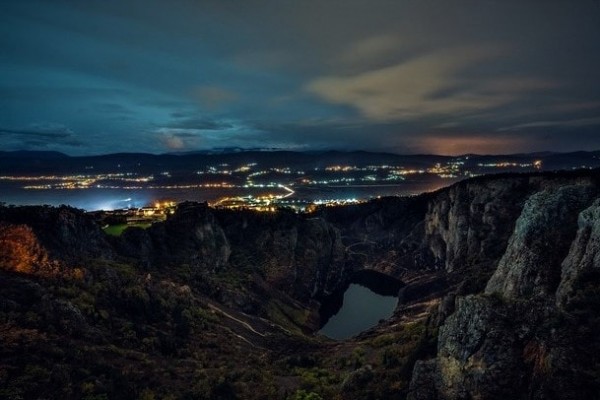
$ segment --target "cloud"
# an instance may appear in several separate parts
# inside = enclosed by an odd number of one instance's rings
[[[392,34],[379,34],[381,35],[372,36],[359,40],[346,48],[338,57],[338,61],[346,68],[354,70],[385,63],[395,59],[397,61],[405,55],[404,53],[408,47],[406,41],[401,39],[398,35]]]
[[[4,2],[0,23],[10,35],[0,36],[0,51],[5,56],[0,63],[0,126],[13,132],[0,133],[3,148],[59,147],[73,154],[140,150],[160,153],[166,148],[208,148],[214,146],[306,146],[314,148],[394,149],[398,151],[428,151],[419,143],[435,146],[440,140],[449,149],[445,138],[479,138],[521,135],[537,146],[543,133],[554,132],[550,144],[558,150],[573,143],[573,137],[595,127],[581,124],[598,115],[600,94],[600,28],[596,6],[585,2],[493,1],[479,2],[381,1],[347,0],[295,2],[265,1],[184,1],[175,8],[166,3],[125,0],[118,2]],[[589,133],[577,145],[589,148],[600,146],[600,135]],[[31,127],[30,121],[57,121],[66,127]]]
[[[305,89],[329,102],[354,107],[364,116],[375,121],[389,121],[437,116],[458,115],[467,115],[495,108],[517,100],[524,93],[551,89],[557,87],[557,83],[533,78],[491,77],[485,78],[469,77],[468,72],[480,64],[496,59],[502,53],[497,49],[492,51],[482,47],[464,47],[440,50],[405,61],[392,66],[378,69],[347,77],[323,77],[312,80]]]
[[[228,130],[203,129],[187,128],[161,127],[154,130],[153,134],[164,147],[169,150],[180,150],[184,149],[193,150],[197,150],[203,148],[207,148],[227,146],[230,141],[239,140],[234,133]]]
[[[130,109],[118,103],[103,102],[96,105],[96,110],[102,113],[113,114],[127,115],[131,115],[134,113]]]
[[[17,129],[9,128],[0,128],[0,135],[21,138],[27,138],[30,140],[35,137],[38,140],[56,141],[68,143],[77,143],[73,139],[74,133],[71,129],[62,124],[48,123],[32,123],[25,127]]]
[[[392,123],[375,123],[361,119],[311,119],[285,122],[259,121],[254,122],[252,126],[258,133],[253,134],[257,141],[262,138],[265,143],[277,142],[279,147],[311,147],[315,149],[329,149],[390,151],[390,147],[394,147],[394,151],[409,152],[413,151],[405,143],[406,132],[414,131],[414,125],[406,122]]]
[[[175,132],[170,132],[164,131],[159,136],[159,141],[166,149],[171,150],[178,150],[185,149],[187,146],[183,136]]]
[[[454,134],[432,133],[434,134],[424,134],[417,140],[413,140],[412,146],[420,152],[445,155],[460,155],[468,153],[483,154],[505,154],[516,153],[531,145],[531,138],[501,135],[491,136],[485,133],[462,134],[458,133]]]
[[[596,126],[600,126],[600,117],[593,117],[589,118],[568,119],[562,120],[554,120],[536,121],[525,123],[515,125],[498,129],[499,132],[506,131],[515,131],[538,128],[558,127],[571,128],[577,127]]]
[[[198,117],[190,116],[186,114],[182,113],[175,113],[177,120],[169,124],[169,128],[177,129],[181,129],[206,130],[221,130],[231,128],[232,124],[226,121],[213,119],[206,117]]]
[[[234,102],[238,100],[239,96],[238,94],[222,87],[216,86],[201,86],[193,89],[193,97],[204,107],[211,110],[217,109],[223,106]]]
[[[258,51],[255,49],[244,49],[240,52],[232,57],[232,62],[239,67],[246,69],[275,69],[283,67],[287,64],[293,62],[294,58],[293,52],[288,49],[287,51],[281,50],[266,50]]]
[[[558,104],[552,106],[552,111],[559,113],[566,113],[586,111],[595,110],[600,111],[600,102],[596,101],[580,102],[565,102],[563,101]]]
[[[47,123],[36,123],[30,125],[23,129],[12,129],[0,128],[0,134],[12,136],[27,136],[34,137],[59,139],[71,137],[73,133],[70,129],[63,125]]]
[[[176,119],[167,123],[163,126],[153,129],[153,135],[157,137],[162,146],[169,150],[198,149],[202,146],[209,148],[215,146],[215,143],[222,145],[221,141],[231,137],[231,133],[237,129],[236,125],[232,122],[223,120],[213,119],[208,117],[196,116],[192,113],[179,111],[171,113],[171,117]]]
[[[0,135],[4,149],[26,149],[31,150],[52,148],[53,149],[61,149],[64,147],[74,148],[83,146],[83,142],[76,137],[71,129],[62,124],[50,123],[32,123],[25,127],[16,129],[12,128],[0,128]]]

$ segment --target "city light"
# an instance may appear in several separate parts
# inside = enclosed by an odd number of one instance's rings
[[[298,190],[305,188],[330,190],[340,188],[390,186],[430,179],[456,180],[488,173],[492,170],[505,171],[534,171],[543,169],[542,160],[535,159],[515,161],[505,160],[482,162],[470,161],[467,156],[450,158],[430,165],[406,165],[389,163],[361,165],[332,164],[324,167],[290,166],[286,165],[262,166],[255,162],[247,162],[236,164],[222,163],[197,167],[192,174],[184,175],[180,172],[164,170],[155,174],[142,174],[130,171],[111,172],[91,174],[92,164],[85,167],[86,173],[67,174],[13,175],[1,175],[0,182],[5,181],[29,191],[67,191],[106,190],[138,192],[145,190],[165,193],[183,191],[211,191],[228,190],[227,195],[212,201],[211,205],[221,208],[246,208],[261,211],[272,211],[282,207],[301,212],[311,209],[315,206],[331,206],[369,200],[369,194],[359,199],[333,197],[328,199],[319,194],[306,199],[297,197]],[[167,207],[175,207],[174,203],[153,202],[154,211],[146,210],[146,215],[167,215],[157,210]],[[102,205],[107,209],[125,208],[118,204]],[[268,192],[255,196],[248,192]],[[131,197],[122,203],[131,204]],[[121,169],[121,164],[114,167]]]

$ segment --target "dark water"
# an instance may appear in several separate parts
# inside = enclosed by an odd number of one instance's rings
[[[293,187],[296,192],[295,197],[314,199],[318,198],[327,199],[353,198],[360,199],[367,199],[379,196],[407,196],[420,194],[426,192],[430,192],[455,183],[458,180],[452,179],[443,179],[435,177],[430,177],[427,179],[401,182],[403,183],[380,185],[376,184],[370,185],[350,185],[328,186],[305,186]]]
[[[66,190],[26,190],[18,187],[0,184],[0,201],[8,204],[21,205],[37,205],[44,204],[56,206],[63,204],[91,211],[100,209],[108,210],[131,207],[141,207],[158,201],[167,200],[179,202],[184,201],[214,201],[224,197],[248,195],[258,196],[274,192],[278,195],[281,190],[272,190],[268,193],[266,189],[209,188],[191,189],[111,189],[98,189],[94,188]]]
[[[385,319],[391,316],[397,304],[398,299],[394,296],[384,296],[376,293],[365,287],[358,284],[351,284],[344,294],[342,307],[339,312],[330,318],[320,331],[320,333],[337,340],[346,339],[351,337],[376,325],[380,319]]]
[[[21,188],[22,184],[11,182],[0,182],[0,201],[8,204],[25,205],[47,204],[56,206],[64,204],[90,211],[101,209],[105,210],[132,207],[141,207],[161,200],[184,201],[214,201],[224,197],[272,194],[288,194],[280,188],[217,188],[177,189],[152,189],[148,188],[136,189],[99,189],[95,188],[66,190],[28,190]],[[290,199],[306,199],[312,201],[320,199],[344,199],[348,198],[367,199],[379,196],[406,195],[416,194],[437,189],[453,182],[448,180],[434,179],[414,182],[405,182],[395,185],[333,186],[307,187],[294,187],[295,195]]]

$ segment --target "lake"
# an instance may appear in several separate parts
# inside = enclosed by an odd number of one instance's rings
[[[340,340],[349,338],[378,324],[379,320],[389,318],[393,313],[399,299],[394,296],[385,296],[378,294],[363,286],[358,284],[351,284],[344,293],[342,307],[339,312],[331,317],[319,332],[324,335],[333,339]]]
[[[135,189],[118,189],[96,188],[64,190],[54,189],[43,190],[23,189],[24,182],[12,182],[0,181],[0,202],[17,205],[27,205],[46,204],[56,206],[64,204],[90,211],[102,209],[108,210],[131,207],[141,207],[152,204],[156,201],[166,200],[178,202],[185,201],[205,201],[212,202],[224,197],[249,196],[247,195],[259,196],[272,193],[279,194],[287,194],[280,188],[244,188],[240,187],[228,188],[158,189],[145,188]],[[334,186],[294,186],[295,194],[290,199],[314,201],[320,199],[344,199],[348,198],[367,199],[379,196],[406,196],[435,190],[445,185],[453,183],[449,180],[432,179],[427,180],[388,185],[356,185]]]

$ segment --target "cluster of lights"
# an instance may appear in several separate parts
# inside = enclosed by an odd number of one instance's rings
[[[362,200],[354,198],[349,198],[345,199],[322,199],[316,200],[312,203],[318,206],[324,205],[325,206],[336,206],[353,204],[357,204],[366,202],[366,200]]]
[[[293,186],[293,179],[278,178],[264,178],[256,183],[255,178],[271,174],[288,175],[299,175],[298,184],[322,186],[343,184],[350,185],[359,182],[370,184],[381,182],[392,182],[405,180],[407,176],[419,174],[432,174],[442,178],[455,179],[461,176],[477,176],[477,173],[465,168],[465,161],[469,157],[460,157],[444,163],[438,163],[426,169],[409,169],[396,165],[369,165],[365,167],[359,167],[352,165],[331,165],[324,168],[315,167],[313,171],[321,171],[335,176],[307,176],[303,170],[295,170],[289,167],[274,167],[257,170],[257,163],[247,163],[232,167],[226,163],[208,167],[195,173],[199,175],[227,175],[240,174],[244,182],[237,184],[224,181],[188,184],[148,184],[156,180],[153,175],[141,176],[131,172],[98,174],[22,176],[0,176],[0,181],[32,182],[22,188],[33,190],[78,190],[91,188],[100,189],[117,189],[138,190],[143,188],[169,190],[236,188],[274,188],[279,186],[282,180]],[[476,164],[481,168],[527,168],[542,169],[542,160],[533,160],[529,162],[513,162],[505,161]],[[340,176],[341,173],[352,173],[354,172],[365,172],[363,176]],[[161,178],[173,178],[169,170],[158,173]]]
[[[335,172],[344,172],[361,170],[354,166],[344,166],[337,165],[333,166],[329,166],[325,168],[326,171]]]
[[[225,197],[211,204],[211,206],[219,208],[236,209],[250,209],[263,212],[267,211],[271,212],[275,211],[279,202],[295,194],[294,190],[287,186],[279,184],[276,186],[285,191],[285,194],[267,194],[255,197],[251,195],[240,197]]]
[[[272,182],[264,184],[256,184],[251,181],[249,181],[242,186],[242,187],[247,188],[269,188],[278,187],[279,184]]]
[[[520,163],[504,161],[505,162],[487,163],[479,163],[476,165],[480,167],[493,168],[530,168],[532,167],[538,169],[542,167],[542,160],[536,160],[530,163]]]
[[[159,201],[151,205],[139,208],[134,208],[107,210],[102,212],[106,215],[114,215],[125,216],[127,224],[152,223],[165,220],[169,214],[175,214],[176,202],[172,201]]]
[[[62,190],[98,188],[121,188],[133,188],[131,189],[141,188],[141,186],[125,186],[105,185],[98,183],[105,181],[114,181],[132,183],[146,183],[151,181],[155,178],[152,175],[139,177],[132,173],[111,173],[109,174],[85,175],[79,175],[57,176],[53,175],[31,176],[0,176],[0,180],[28,182],[53,181],[54,183],[41,184],[35,185],[27,185],[23,187],[24,189],[45,190],[53,189]]]
[[[351,183],[356,181],[356,179],[354,178],[336,178],[338,179],[318,180],[302,179],[301,182],[306,184],[315,185],[326,185],[344,183]]]
[[[151,185],[146,188],[153,189],[173,190],[182,189],[190,189],[213,188],[234,188],[238,186],[225,182],[218,183],[193,184],[166,185]]]
[[[54,175],[28,176],[0,176],[0,180],[13,181],[81,181],[92,180],[96,181],[103,180],[138,181],[148,181],[153,180],[153,176],[143,177],[136,177],[136,174],[132,173],[109,173],[107,174],[85,175],[66,175],[68,176]]]
[[[374,171],[399,168],[397,166],[385,165],[369,165],[365,167],[361,167],[345,165],[333,165],[325,168],[325,171],[332,172],[353,172],[370,171]],[[315,170],[319,170],[316,167]]]

